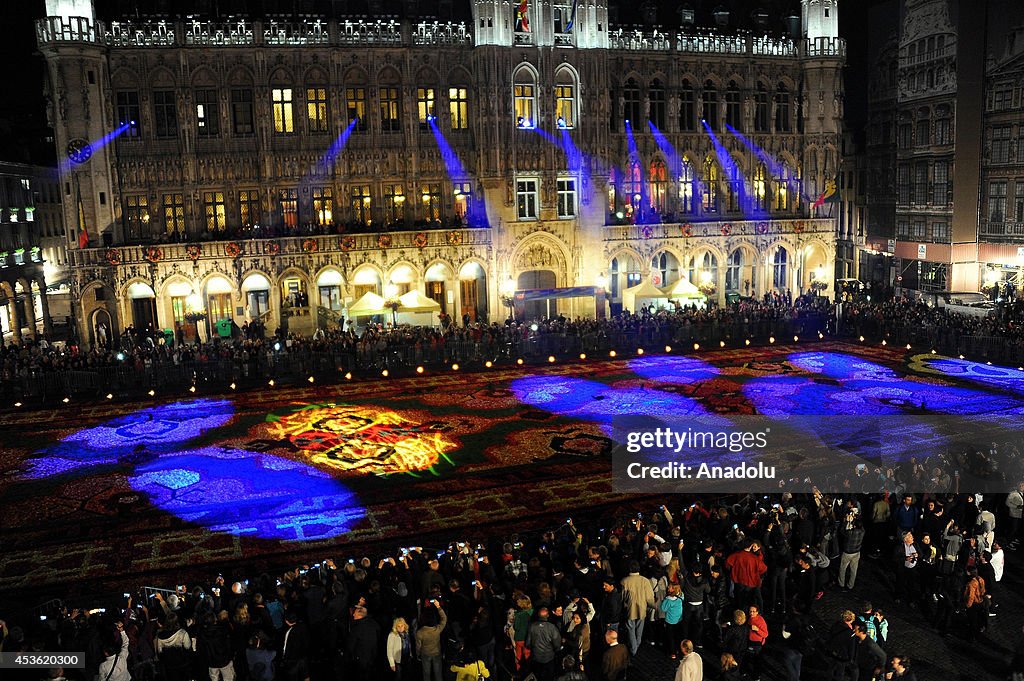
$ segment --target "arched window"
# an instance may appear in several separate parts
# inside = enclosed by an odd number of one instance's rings
[[[767,205],[767,193],[766,189],[767,179],[767,172],[764,163],[759,163],[755,169],[752,185],[752,201],[753,209],[758,212],[762,212],[766,211]]]
[[[642,198],[643,185],[642,170],[638,160],[632,159],[628,167],[626,180],[623,184],[623,192],[625,196],[625,205],[626,215],[630,221],[635,223],[638,219],[642,206]]]
[[[523,66],[514,73],[514,109],[516,121],[516,127],[523,128],[533,128],[537,126],[536,83],[534,73],[530,68]]]
[[[755,132],[762,133],[770,132],[769,124],[770,116],[770,102],[769,95],[763,83],[759,83],[755,97],[755,115],[754,126]]]
[[[712,81],[708,80],[704,86],[702,94],[702,100],[703,106],[702,119],[712,130],[716,130],[718,126],[719,114],[719,105],[717,89]]]
[[[739,88],[734,81],[730,81],[727,88],[725,96],[726,106],[726,123],[741,132],[743,127],[741,100]]]
[[[695,107],[696,101],[694,88],[688,81],[684,81],[680,93],[679,128],[683,132],[696,130],[695,113]]]
[[[664,87],[660,80],[654,79],[651,83],[648,91],[649,107],[649,121],[660,130],[664,129],[666,108],[665,91]]]
[[[718,213],[719,192],[718,187],[719,176],[718,167],[714,159],[710,155],[705,160],[703,172],[702,203],[702,209],[704,213]]]
[[[610,267],[610,297],[616,300],[619,296],[619,264],[617,258],[613,258]]]
[[[783,293],[788,285],[788,253],[782,246],[776,248],[772,261],[772,284],[775,289]]]
[[[694,170],[692,165],[689,160],[684,158],[681,163],[679,178],[679,192],[680,208],[683,213],[690,214],[694,212]]]
[[[624,120],[630,123],[634,131],[641,121],[640,92],[639,87],[634,79],[631,78],[627,80],[623,89],[623,110]]]
[[[577,127],[577,88],[575,76],[571,70],[563,67],[556,72],[555,83],[555,105],[556,127],[564,129],[571,129]]]
[[[664,215],[667,207],[667,191],[668,185],[666,167],[663,161],[659,160],[653,160],[650,166],[648,181],[648,192],[650,208],[659,215]]]
[[[779,174],[775,179],[775,210],[780,211],[786,211],[790,210],[789,194],[790,194],[789,181],[789,172],[788,167],[784,164],[779,164]]]
[[[790,99],[790,93],[784,84],[780,84],[776,93],[775,132],[791,132]]]
[[[743,198],[743,178],[741,169],[733,161],[728,169],[727,196],[727,206],[726,210],[729,212],[735,212],[739,211]]]
[[[690,259],[688,278],[689,282],[697,286],[708,283],[715,284],[718,280],[718,263],[717,258],[711,251],[706,251],[703,255],[695,256]]]
[[[743,249],[736,249],[729,255],[727,265],[725,287],[727,292],[732,292],[739,291],[741,282],[740,279],[744,264]]]

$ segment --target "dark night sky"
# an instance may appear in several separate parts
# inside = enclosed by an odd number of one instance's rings
[[[33,21],[45,13],[45,0],[0,0],[0,61],[4,66],[7,91],[0,99],[0,160],[50,164],[54,163],[54,148],[45,139],[49,132],[46,126],[43,94],[43,62],[36,50]],[[864,119],[866,80],[866,69],[862,66],[867,48],[867,6],[875,3],[861,0],[840,1],[841,33],[847,37],[849,53],[847,72],[847,114],[853,127],[858,128]],[[782,9],[797,5],[796,0],[687,0],[701,15],[720,5],[735,6],[736,15],[746,14],[750,7],[769,6],[775,16],[782,16]],[[113,7],[154,6],[163,0],[122,1],[118,0],[99,0],[100,17],[117,12]],[[659,4],[658,22],[670,26],[678,23],[676,9],[680,3],[676,0],[665,0]],[[627,8],[635,8],[639,3],[619,0],[621,22],[633,24],[634,17],[627,15]],[[264,6],[283,9],[303,0],[263,0]],[[316,9],[327,12],[332,4],[340,0],[311,0]],[[219,0],[225,5],[236,7],[262,4],[257,2]],[[203,4],[203,0],[188,2],[175,1],[162,4],[180,9],[184,5]],[[363,0],[349,0],[349,13],[362,13],[356,11]],[[456,0],[456,17],[465,13],[457,6],[469,4],[462,0]],[[215,1],[206,0],[206,6],[213,6]]]

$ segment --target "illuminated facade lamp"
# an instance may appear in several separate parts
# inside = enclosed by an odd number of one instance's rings
[[[608,283],[608,279],[606,275],[602,272],[596,277],[595,283],[598,288],[603,290],[607,288]]]

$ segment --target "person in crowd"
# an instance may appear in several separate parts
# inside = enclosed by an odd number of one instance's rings
[[[617,630],[608,629],[605,634],[606,649],[602,659],[602,675],[603,681],[621,681],[625,678],[625,674],[629,664],[630,657],[628,649],[623,645],[619,643]]]
[[[693,643],[688,639],[684,639],[680,644],[680,648],[681,658],[673,681],[703,681],[703,662],[701,657],[694,649]]]
[[[417,652],[422,666],[422,681],[444,681],[442,671],[442,633],[447,625],[448,619],[446,614],[437,598],[431,598],[422,609],[418,627],[415,633],[415,640]]]
[[[129,639],[124,630],[123,623],[117,621],[116,626],[117,638],[103,647],[103,660],[100,664],[96,677],[96,681],[131,681],[131,675],[128,669]]]
[[[886,655],[877,642],[869,637],[867,627],[864,622],[856,621],[853,625],[854,637],[856,641],[854,659],[858,670],[857,681],[874,681],[884,668],[886,661]]]
[[[634,560],[629,563],[629,573],[621,582],[626,621],[625,625],[629,638],[630,653],[635,657],[642,641],[645,621],[649,611],[654,608],[656,603],[653,589],[649,579],[640,575],[640,567],[639,562]]]

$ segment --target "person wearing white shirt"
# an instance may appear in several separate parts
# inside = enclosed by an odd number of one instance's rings
[[[132,681],[127,666],[129,639],[124,630],[123,623],[118,622],[116,626],[120,637],[120,650],[113,646],[105,646],[104,651],[105,659],[100,663],[96,681]]]
[[[1005,555],[999,540],[993,543],[990,562],[994,575],[994,579],[997,583],[1000,582],[1003,576],[1005,564]]]
[[[673,681],[703,681],[703,664],[700,655],[694,651],[693,644],[689,639],[680,642],[680,649],[682,658]]]

